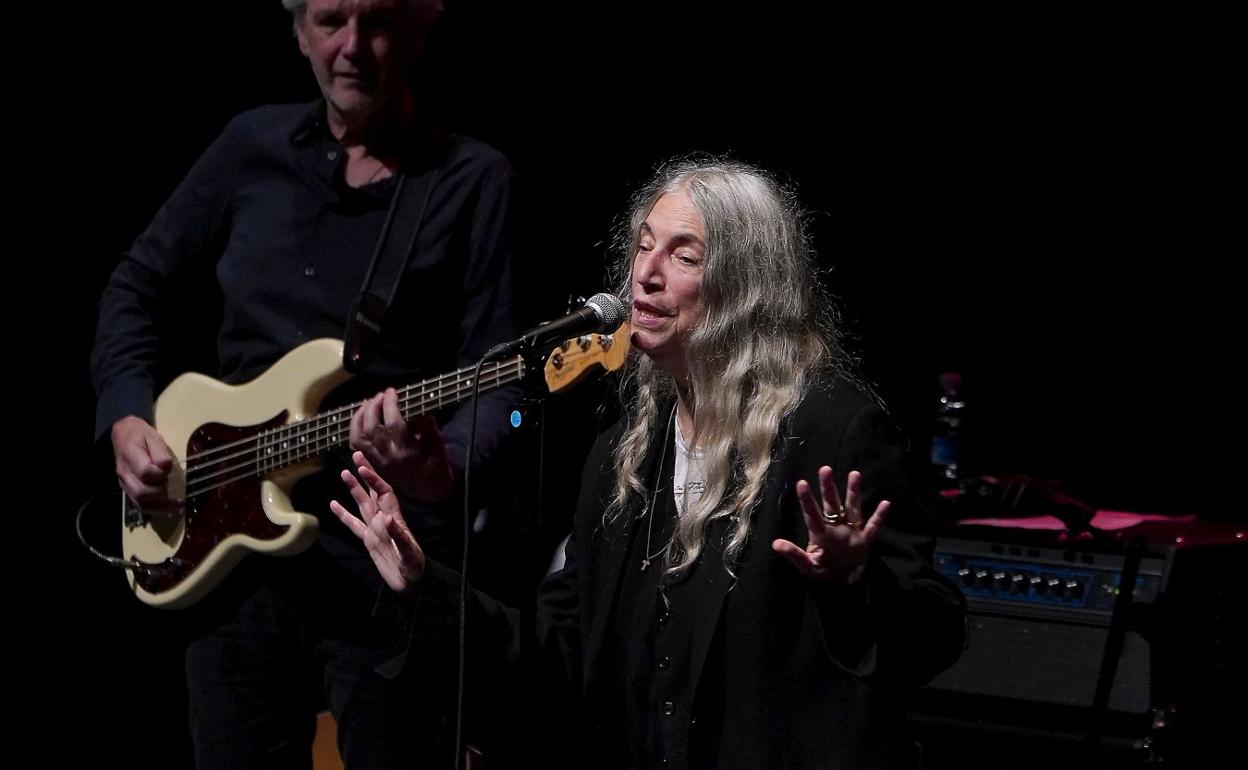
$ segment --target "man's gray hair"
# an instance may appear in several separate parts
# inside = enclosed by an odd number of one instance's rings
[[[417,14],[422,21],[431,22],[437,19],[441,14],[443,10],[442,0],[407,0],[408,3]],[[281,0],[283,7],[292,14],[295,19],[299,19],[306,10],[307,0]]]

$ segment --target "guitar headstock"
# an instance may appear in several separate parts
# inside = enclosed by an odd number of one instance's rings
[[[628,356],[630,328],[629,323],[624,323],[612,333],[584,335],[565,341],[553,350],[547,358],[544,368],[545,382],[550,392],[555,393],[570,387],[594,371],[597,366],[608,372],[620,369]]]

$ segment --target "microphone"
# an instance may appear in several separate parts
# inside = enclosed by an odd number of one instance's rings
[[[586,333],[613,331],[623,323],[627,315],[624,303],[617,296],[607,293],[597,293],[585,302],[585,306],[558,319],[527,330],[514,340],[496,345],[485,354],[484,358],[491,359],[529,351],[543,344],[562,341]]]

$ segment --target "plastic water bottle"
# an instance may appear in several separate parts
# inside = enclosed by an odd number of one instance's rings
[[[961,393],[962,385],[962,374],[955,372],[944,372],[939,376],[940,394],[936,411],[930,458],[935,483],[938,489],[951,489],[959,487],[964,478],[961,433],[966,405]]]

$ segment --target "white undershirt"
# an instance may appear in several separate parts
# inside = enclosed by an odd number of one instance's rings
[[[707,472],[705,453],[695,449],[691,450],[686,444],[680,428],[680,421],[676,419],[675,441],[676,449],[673,484],[673,492],[677,515],[681,516],[688,510],[693,508],[701,499],[705,491]]]

